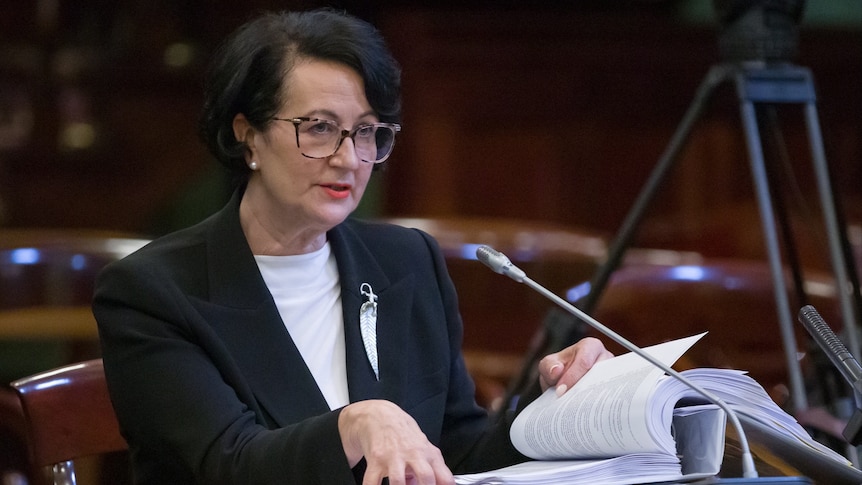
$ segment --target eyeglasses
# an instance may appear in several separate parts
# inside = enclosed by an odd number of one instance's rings
[[[295,126],[297,146],[305,157],[316,159],[327,158],[335,154],[342,144],[344,139],[349,137],[353,140],[355,151],[360,159],[369,163],[380,163],[385,161],[392,152],[394,146],[396,133],[400,131],[400,125],[395,123],[373,123],[360,125],[351,130],[342,129],[337,123],[331,120],[303,117],[295,118],[273,118],[274,120],[290,122]]]

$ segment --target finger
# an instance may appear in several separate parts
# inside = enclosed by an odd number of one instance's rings
[[[386,476],[387,481],[383,483],[387,483],[390,485],[406,485],[412,482],[408,482],[406,477],[403,473],[403,471],[399,473],[394,471],[389,473],[387,477]]]
[[[414,483],[418,485],[454,485],[454,477],[446,464],[441,452],[438,448],[432,446],[421,456],[416,459],[409,462],[407,467],[408,483]],[[412,481],[408,480],[412,476]]]
[[[379,485],[383,484],[396,485],[405,485],[404,470],[406,466],[405,462],[396,454],[391,454],[391,461],[381,459],[370,454],[366,456],[366,468],[363,479],[362,485]]]
[[[598,339],[587,337],[577,343],[558,352],[547,356],[540,361],[539,365],[540,381],[545,389],[549,387],[565,385],[569,389],[598,361],[612,356]]]
[[[441,453],[430,463],[433,470],[436,481],[429,482],[432,484],[441,485],[455,485],[455,478],[443,459]]]
[[[566,386],[569,390],[599,361],[604,360],[613,356],[610,352],[605,349],[597,340],[598,345],[591,343],[585,346],[582,350],[578,351],[555,384],[558,386]],[[560,392],[561,395],[565,389]]]
[[[564,374],[566,362],[564,359],[564,354],[565,350],[557,353],[547,355],[539,361],[538,367],[540,380],[543,390],[555,385],[561,376]]]
[[[382,483],[392,485],[406,485],[408,483],[405,473],[407,466],[406,462],[400,459],[400,457],[394,454],[391,461],[387,461],[373,458],[366,456],[367,466],[363,479],[363,485],[379,485]]]
[[[426,462],[420,461],[410,465],[406,475],[407,484],[426,485],[436,485],[437,482],[433,468]]]
[[[375,470],[368,468],[364,473],[362,485],[380,485],[385,477],[385,474],[380,473]]]

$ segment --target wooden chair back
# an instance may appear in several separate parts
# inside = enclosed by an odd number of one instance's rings
[[[121,258],[148,241],[123,233],[83,230],[2,229],[0,233],[0,289],[0,310],[40,306],[67,306],[89,304],[92,294],[95,277],[105,264]]]
[[[25,440],[26,430],[24,424],[23,412],[19,399],[14,391],[6,385],[2,385],[0,389],[0,483],[7,484],[18,483],[26,479],[29,469]]]
[[[646,346],[672,339],[708,331],[708,335],[683,357],[680,367],[730,367],[745,370],[768,389],[780,384],[787,384],[787,366],[773,290],[773,282],[769,266],[761,261],[711,257],[700,264],[685,265],[635,264],[621,267],[613,273],[593,313],[595,318],[639,345]],[[840,332],[835,282],[826,274],[806,270],[804,282],[808,302],[814,306]],[[801,325],[794,325],[793,330],[800,353],[812,349],[811,340]],[[792,289],[788,276],[787,287],[795,322],[795,313],[803,304]],[[611,342],[610,346],[615,353],[625,351]]]
[[[51,467],[55,484],[76,484],[74,460],[94,455],[126,450],[127,444],[121,435],[114,411],[108,393],[101,359],[94,359],[58,368],[15,381],[11,383],[21,402],[25,421],[31,464],[37,467]]]

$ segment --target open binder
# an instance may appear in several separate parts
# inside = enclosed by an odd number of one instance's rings
[[[701,395],[636,354],[628,353],[598,363],[566,394],[557,397],[552,388],[526,407],[516,419],[511,430],[511,439],[517,449],[534,460],[489,472],[456,476],[456,483],[463,485],[494,484],[597,483],[618,485],[663,482],[680,483],[718,476],[728,478],[739,477],[739,448],[734,446],[735,432],[727,424],[725,412]],[[763,466],[761,476],[804,476],[824,484],[862,484],[862,473],[843,456],[814,440],[796,420],[777,406],[759,384],[741,371],[729,369],[692,369],[681,374],[730,406],[742,423],[752,450]],[[668,365],[674,362],[700,338],[702,334],[644,348],[650,355]],[[803,477],[797,483],[808,483]]]

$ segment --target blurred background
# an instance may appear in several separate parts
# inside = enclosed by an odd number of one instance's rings
[[[724,61],[716,5],[732,3],[701,0],[593,0],[533,2],[483,1],[347,1],[337,2],[252,0],[247,2],[142,0],[38,0],[6,3],[0,23],[0,236],[33,230],[107,232],[142,241],[194,223],[220,208],[232,188],[196,135],[203,74],[212,51],[226,35],[260,10],[335,6],[377,24],[403,67],[404,120],[398,144],[385,172],[376,174],[358,215],[423,227],[441,240],[460,293],[466,325],[466,346],[508,353],[509,363],[491,362],[509,376],[544,317],[548,302],[495,277],[462,256],[467,243],[495,244],[535,270],[534,277],[560,294],[590,277],[667,145],[710,68]],[[665,252],[642,255],[637,262],[653,264],[656,254],[671,256],[664,264],[731,258],[764,265],[765,249],[735,90],[730,83],[714,93],[641,222],[631,245]],[[862,4],[856,0],[807,2],[798,21],[798,45],[788,60],[812,69],[827,161],[833,173],[835,195],[857,249],[862,202]],[[800,105],[778,106],[764,141],[774,187],[781,195],[802,266],[815,271],[830,270],[826,237],[819,213],[808,138]],[[102,257],[77,279],[76,299],[61,302],[85,307],[90,289],[80,285],[105,263]],[[663,334],[641,324],[621,322],[625,330],[651,344]],[[43,271],[38,291],[56,296],[62,277]],[[679,335],[682,324],[701,324],[701,319],[681,323],[682,315],[667,322],[667,336]],[[23,363],[43,355],[15,342],[5,352],[24,352]],[[12,301],[22,282],[4,278],[2,292]],[[768,285],[759,305],[774,319]],[[4,377],[25,371],[7,363]],[[27,305],[43,303],[36,294]],[[739,344],[718,339],[727,348]]]
[[[383,31],[404,70],[404,128],[387,172],[377,180],[367,210],[382,216],[495,216],[537,219],[615,232],[678,124],[708,68],[719,61],[715,15],[710,0],[497,2],[461,1],[415,2],[411,1],[335,2],[253,0],[246,2],[141,0],[35,0],[5,3],[0,34],[0,227],[100,228],[157,235],[205,215],[225,197],[220,174],[196,136],[202,74],[211,51],[226,34],[260,9],[285,9],[335,5],[370,20]],[[717,93],[644,226],[643,242],[680,245],[719,244],[703,237],[711,226],[744,209],[753,196],[735,96],[731,89]],[[814,72],[824,141],[841,197],[856,208],[862,187],[862,6],[855,0],[807,2],[796,61]],[[807,168],[807,142],[800,112],[790,110],[784,135],[797,165]],[[800,190],[811,193],[810,176],[803,171]]]
[[[386,171],[376,174],[358,214],[424,228],[440,239],[460,294],[465,322],[465,348],[484,404],[491,406],[521,368],[523,356],[553,318],[546,301],[480,267],[462,254],[476,242],[495,245],[529,270],[533,278],[562,294],[590,278],[670,140],[709,69],[722,61],[714,2],[706,0],[435,1],[389,0],[365,1],[82,0],[4,0],[0,22],[0,373],[4,382],[50,366],[99,354],[88,300],[96,270],[149,239],[196,222],[219,208],[231,192],[227,179],[196,137],[204,68],[221,39],[260,10],[335,6],[373,22],[382,32],[403,68],[404,126]],[[726,365],[748,369],[770,390],[787,382],[765,257],[764,243],[735,91],[730,85],[717,89],[637,230],[626,264],[632,271],[616,276],[595,315],[641,345],[709,329],[712,336],[692,358],[691,365]],[[790,60],[813,71],[823,141],[842,218],[853,250],[852,265],[862,265],[862,4],[858,0],[808,1],[798,23],[798,47]],[[778,106],[766,142],[773,188],[779,189],[791,236],[811,294],[838,329],[843,325],[832,308],[835,296],[802,108]],[[54,269],[33,269],[51,258],[20,259],[20,248],[62,249]],[[817,401],[830,402],[821,367],[813,363],[805,379],[821,381]],[[684,264],[700,268],[694,279],[667,272]],[[44,313],[52,304],[74,313]],[[800,349],[811,346],[800,333]]]

